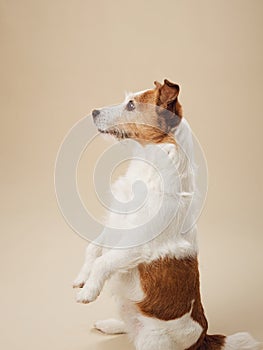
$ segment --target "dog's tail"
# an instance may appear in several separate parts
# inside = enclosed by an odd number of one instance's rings
[[[198,350],[258,350],[263,349],[262,344],[254,339],[249,333],[237,333],[226,337],[221,335],[206,335],[203,341]]]

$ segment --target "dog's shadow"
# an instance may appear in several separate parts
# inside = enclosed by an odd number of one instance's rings
[[[96,350],[113,350],[117,349],[134,350],[134,348],[132,344],[128,341],[127,337],[123,336],[119,336],[119,337],[108,339],[97,344],[96,346]]]
[[[129,342],[128,337],[125,335],[119,335],[108,337],[102,334],[102,338],[104,338],[96,344],[96,346],[94,350],[114,350],[118,349],[133,350],[135,349],[133,345]],[[98,331],[94,330],[92,331],[96,332]]]

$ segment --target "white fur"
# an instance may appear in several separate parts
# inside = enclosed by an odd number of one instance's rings
[[[249,333],[243,332],[242,333],[238,333],[228,336],[226,339],[225,345],[223,350],[259,350],[263,348],[261,343],[255,340]]]
[[[182,350],[187,349],[197,342],[203,330],[199,323],[193,320],[191,316],[192,309],[180,318],[174,320],[164,321],[153,318],[147,317],[141,315],[138,317],[141,324],[141,330],[136,338],[135,346],[139,349],[168,349],[175,350],[173,349]],[[165,343],[166,347],[163,347]]]
[[[193,160],[194,156],[191,130],[187,122],[183,119],[175,132],[176,139],[181,147],[169,144],[143,146],[138,145],[134,147],[134,157],[125,175],[117,180],[111,189],[117,199],[129,203],[136,195],[140,196],[140,191],[134,192],[133,185],[137,180],[147,184],[148,193],[144,203],[139,209],[128,214],[111,213],[107,219],[105,230],[97,240],[89,245],[87,249],[85,262],[73,286],[79,286],[86,283],[77,295],[77,302],[89,303],[96,299],[100,293],[106,281],[110,280],[113,294],[117,300],[122,321],[112,320],[100,321],[95,324],[96,328],[108,334],[127,332],[138,350],[183,350],[188,348],[198,340],[203,330],[201,326],[191,318],[191,310],[180,318],[175,320],[165,321],[143,316],[136,306],[136,302],[143,300],[144,294],[141,288],[137,265],[144,262],[148,263],[161,257],[168,257],[182,258],[197,255],[196,227],[193,222],[188,225],[191,229],[186,233],[182,235],[182,228],[195,190],[195,184]],[[124,103],[120,105],[102,109],[99,119],[96,123],[98,128],[105,130],[111,125],[119,121],[122,115],[128,118],[125,111],[125,103],[134,95],[128,95]],[[241,350],[258,349],[250,338],[236,335],[227,338],[225,350],[243,349]],[[111,246],[114,242],[120,249],[110,249],[100,247]],[[122,235],[117,232],[116,227],[122,228]],[[188,215],[187,220],[191,222],[192,216]],[[241,348],[234,347],[237,343],[241,344]],[[140,164],[137,159],[144,159]]]

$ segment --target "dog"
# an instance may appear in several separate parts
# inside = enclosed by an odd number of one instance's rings
[[[98,297],[105,283],[109,280],[119,308],[121,320],[112,319],[95,322],[95,328],[107,334],[116,334],[127,333],[137,350],[258,350],[262,346],[247,333],[239,333],[229,336],[207,334],[208,324],[201,301],[198,264],[197,229],[194,220],[188,227],[188,231],[183,233],[182,229],[186,219],[191,222],[191,212],[193,208],[193,194],[196,190],[195,179],[195,169],[193,165],[194,151],[190,126],[183,117],[182,107],[178,99],[180,89],[178,85],[165,79],[163,83],[154,82],[155,88],[140,92],[128,94],[123,103],[114,106],[93,110],[92,114],[95,125],[100,133],[112,136],[118,140],[132,140],[134,144],[134,156],[125,175],[116,180],[113,186],[113,192],[121,201],[130,201],[133,195],[132,188],[134,182],[140,180],[148,185],[148,200],[144,207],[128,215],[114,211],[108,216],[105,229],[97,241],[89,244],[86,251],[85,262],[73,286],[81,289],[77,295],[77,302],[90,303]],[[117,237],[115,241],[121,244],[123,249],[117,249],[106,247],[110,237]],[[123,237],[109,228],[117,225],[122,225]],[[144,161],[139,164],[134,160],[140,156]]]

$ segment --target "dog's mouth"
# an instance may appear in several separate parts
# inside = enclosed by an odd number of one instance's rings
[[[99,129],[98,130],[100,133],[105,134],[111,135],[117,138],[118,139],[124,139],[129,138],[131,137],[130,133],[129,133],[122,129],[112,128],[110,128],[105,130]]]
[[[145,124],[140,124],[139,127],[134,123],[130,123],[129,125],[125,124],[125,125],[112,126],[105,129],[98,128],[98,131],[103,134],[107,134],[112,136],[116,138],[117,140],[132,139],[142,143],[158,143],[166,141],[167,142],[174,143],[173,137],[169,138],[168,134],[160,129],[160,128]]]

